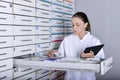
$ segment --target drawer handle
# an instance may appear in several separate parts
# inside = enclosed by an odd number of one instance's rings
[[[8,30],[2,30],[2,29],[0,30],[1,32],[4,31],[3,32]]]
[[[47,47],[40,47],[43,48],[49,48],[49,46],[45,46]]]
[[[31,76],[30,78],[26,79],[27,80],[32,80]]]
[[[58,31],[64,31],[62,30],[55,30]]]
[[[29,68],[27,69],[20,72],[25,72],[31,70],[33,68]]]
[[[72,6],[71,4],[67,4],[67,5]]]
[[[57,15],[55,16],[59,17],[61,17],[63,16]]]
[[[50,23],[47,21],[40,21],[43,23]]]
[[[0,18],[0,19],[5,20],[8,18]]]
[[[21,9],[21,11],[32,12],[31,10],[23,9]]]
[[[6,41],[2,41],[4,42],[0,42],[0,44],[7,43]]]
[[[48,40],[50,38],[43,38],[40,40]]]
[[[40,4],[47,7],[49,7],[49,5],[44,4]]]
[[[27,39],[29,40],[21,40],[22,42],[31,41],[33,40],[31,39]]]
[[[58,24],[62,24],[62,22],[55,22]]]
[[[48,73],[50,71],[45,71],[40,74],[43,74]]]
[[[22,19],[21,21],[32,22],[31,20]]]
[[[8,77],[6,76],[2,77],[1,76],[0,80],[4,79],[3,80]]]
[[[31,30],[20,30],[23,31],[33,31]]]
[[[6,8],[6,6],[0,5],[0,7],[5,8]]]
[[[57,2],[62,3],[61,1],[57,0]]]
[[[33,1],[27,0],[22,0],[30,3]]]
[[[58,39],[61,38],[63,37],[61,37],[54,37]]]
[[[0,57],[2,55],[6,55],[8,53],[4,53],[0,54]]]
[[[1,66],[0,67],[0,68],[5,67],[8,65],[3,65]]]
[[[25,50],[21,50],[21,52],[25,52],[33,50],[31,49],[27,49]]]
[[[113,66],[113,63],[111,63],[106,66],[106,67],[110,67]]]
[[[55,9],[62,10],[61,8],[57,8]]]
[[[40,30],[43,31],[50,31],[48,30]]]
[[[69,18],[71,19],[71,17],[66,17]]]
[[[71,10],[67,10],[67,12],[73,12]]]
[[[40,13],[42,14],[49,15],[49,13]]]

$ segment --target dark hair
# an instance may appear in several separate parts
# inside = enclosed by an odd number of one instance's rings
[[[72,17],[77,17],[81,19],[84,23],[88,23],[87,28],[86,26],[86,31],[90,31],[91,33],[91,28],[88,18],[86,14],[82,12],[78,12],[76,13],[71,17],[74,18]]]

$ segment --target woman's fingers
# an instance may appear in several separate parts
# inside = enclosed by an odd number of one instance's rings
[[[48,53],[48,57],[53,58],[54,58],[54,53],[58,52],[56,51],[58,50],[49,50]]]
[[[92,51],[90,51],[90,58],[94,58],[94,52]]]
[[[80,55],[81,58],[94,58],[94,52],[90,51],[90,53],[86,53],[82,52]]]
[[[80,55],[81,58],[86,58],[86,55],[83,51]]]
[[[48,52],[48,56],[51,58],[55,57],[53,55],[53,50],[49,50]]]

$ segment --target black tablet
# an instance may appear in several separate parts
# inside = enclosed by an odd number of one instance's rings
[[[93,46],[87,47],[84,51],[84,53],[90,53],[88,52],[93,51],[95,56],[101,49],[102,47],[103,49],[104,44],[102,44],[100,45]]]

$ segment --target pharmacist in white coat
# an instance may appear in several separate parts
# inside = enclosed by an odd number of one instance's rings
[[[53,57],[54,57],[55,52],[59,53],[59,56],[63,56],[69,58],[69,59],[74,58],[92,58],[96,57],[101,58],[105,58],[103,49],[99,51],[100,52],[96,55],[94,55],[94,54],[91,50],[90,53],[85,54],[83,51],[86,47],[97,45],[101,44],[100,40],[92,35],[91,36],[90,29],[90,24],[86,14],[82,12],[78,12],[76,13],[72,16],[72,23],[74,34],[73,34],[69,36],[65,37],[60,46],[58,50],[59,51],[53,50],[49,51],[48,56],[52,58]],[[95,75],[95,73],[91,71],[74,71],[72,70],[70,71],[71,70],[67,71],[65,76],[65,80],[96,80]]]

